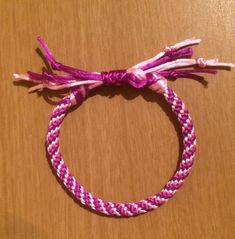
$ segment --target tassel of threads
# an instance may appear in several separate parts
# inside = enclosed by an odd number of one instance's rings
[[[183,77],[188,78],[203,73],[215,74],[218,72],[213,69],[205,69],[208,67],[234,67],[234,64],[230,63],[222,63],[215,59],[205,60],[204,58],[192,59],[193,51],[190,46],[200,43],[200,39],[190,38],[171,46],[166,46],[164,50],[155,56],[136,65],[126,70],[119,70],[107,72],[91,72],[78,69],[64,65],[56,61],[48,47],[42,39],[38,36],[38,40],[45,52],[45,57],[50,64],[52,69],[55,71],[59,71],[65,73],[62,75],[58,75],[44,70],[41,74],[30,71],[25,74],[13,74],[15,81],[30,81],[36,83],[33,87],[29,88],[28,92],[41,91],[45,88],[56,90],[78,87],[86,85],[94,85],[99,86],[103,84],[116,85],[130,84],[135,88],[141,88],[145,86],[149,86],[157,82],[161,86],[160,92],[164,90],[162,87],[166,87],[166,78],[174,78]],[[188,69],[188,67],[193,67],[195,68]],[[165,84],[161,84],[163,80]]]

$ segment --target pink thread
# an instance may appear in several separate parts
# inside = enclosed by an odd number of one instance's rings
[[[46,44],[38,37],[40,43],[46,52],[45,56],[50,63],[53,70],[65,72],[65,75],[57,75],[45,71],[40,74],[28,71],[28,74],[14,74],[15,81],[25,80],[35,82],[37,84],[30,88],[29,92],[48,88],[52,90],[67,89],[71,90],[70,94],[61,99],[53,111],[49,123],[46,141],[47,143],[47,150],[53,167],[61,181],[72,194],[83,204],[98,212],[111,216],[125,217],[132,216],[148,212],[162,205],[171,198],[179,189],[190,172],[196,151],[196,137],[191,117],[185,105],[175,92],[167,86],[167,78],[176,77],[185,77],[194,76],[199,73],[206,73],[215,74],[216,70],[205,69],[208,66],[217,67],[221,66],[226,67],[235,67],[230,63],[220,63],[217,59],[205,60],[202,58],[195,59],[181,58],[187,55],[192,56],[192,48],[184,49],[181,48],[200,43],[200,39],[193,38],[185,40],[172,46],[166,47],[164,51],[159,53],[154,57],[138,64],[126,70],[122,70],[106,72],[89,72],[67,66],[56,61]],[[59,139],[60,129],[64,118],[72,106],[79,104],[87,97],[90,91],[103,85],[114,85],[119,86],[128,84],[135,88],[139,88],[146,87],[154,91],[163,95],[165,99],[171,107],[177,118],[182,129],[183,141],[183,151],[182,156],[176,171],[160,192],[141,201],[129,203],[109,202],[96,197],[86,190],[74,177],[66,165],[59,150]],[[194,66],[199,65],[202,69],[178,69],[178,68]]]

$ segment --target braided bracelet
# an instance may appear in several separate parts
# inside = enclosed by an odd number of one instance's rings
[[[212,67],[235,67],[230,63],[219,63],[218,59],[206,60],[202,58],[194,59],[189,58],[194,54],[192,50],[189,46],[200,43],[200,39],[193,38],[185,40],[172,46],[168,46],[161,52],[152,58],[142,62],[126,70],[118,70],[107,72],[88,72],[64,65],[56,61],[48,47],[40,37],[38,40],[45,51],[45,57],[49,62],[53,70],[64,72],[64,75],[57,75],[46,70],[40,74],[29,71],[25,74],[13,74],[16,81],[22,80],[35,82],[37,84],[29,89],[29,92],[40,91],[44,88],[48,88],[52,90],[66,89],[70,89],[70,94],[61,99],[53,111],[50,120],[46,140],[48,153],[51,163],[59,178],[70,192],[83,204],[88,206],[97,212],[112,216],[132,216],[144,213],[152,210],[160,206],[170,199],[179,189],[188,175],[192,167],[196,149],[196,138],[191,117],[183,102],[172,89],[167,86],[167,79],[173,78],[184,77],[190,78],[195,77],[202,77],[196,73],[209,73],[214,74],[217,72]],[[59,137],[61,125],[66,114],[72,106],[78,105],[87,97],[89,92],[94,89],[103,85],[111,85],[120,86],[128,84],[135,88],[139,88],[146,87],[154,91],[163,95],[175,114],[181,126],[183,138],[183,153],[179,164],[175,173],[160,192],[141,201],[129,203],[109,202],[99,198],[93,195],[89,192],[77,181],[68,168],[65,163],[60,152],[59,145]],[[194,67],[190,69],[181,69],[184,67],[190,67]],[[208,65],[210,69],[206,68]]]

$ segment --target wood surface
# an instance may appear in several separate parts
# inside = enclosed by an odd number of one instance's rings
[[[216,76],[206,76],[206,81],[202,82],[188,79],[178,79],[169,83],[186,104],[193,118],[198,142],[197,153],[193,170],[183,187],[174,198],[158,209],[144,215],[126,219],[111,218],[99,215],[84,208],[71,197],[57,180],[51,169],[45,150],[45,138],[49,117],[58,98],[55,92],[46,91],[41,94],[28,94],[26,85],[17,85],[12,82],[12,72],[40,71],[45,65],[37,49],[39,45],[35,39],[39,35],[48,43],[57,60],[69,65],[93,71],[100,71],[127,68],[145,59],[153,56],[167,46],[192,36],[200,37],[203,41],[200,45],[194,48],[196,57],[212,58],[217,57],[226,62],[235,62],[235,1],[207,0],[178,0],[127,0],[101,0],[97,1],[85,0],[52,1],[0,0],[0,93],[1,97],[0,104],[0,238],[4,239],[93,238],[131,239],[146,238],[201,238],[226,239],[235,238],[235,154],[234,150],[235,132],[235,71],[222,71]],[[135,90],[128,87],[121,88],[108,87],[98,90],[83,104],[67,116],[62,127],[61,138],[61,149],[65,160],[77,179],[89,190],[96,195],[107,200],[118,201],[133,201],[142,199],[159,191],[174,172],[182,149],[180,129],[176,119],[162,97],[146,90]]]

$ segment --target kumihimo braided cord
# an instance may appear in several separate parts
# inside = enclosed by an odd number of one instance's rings
[[[61,99],[53,111],[49,123],[46,141],[47,143],[47,150],[53,167],[59,178],[70,192],[83,204],[98,212],[111,216],[126,217],[145,213],[159,207],[171,198],[178,191],[189,174],[192,167],[194,158],[196,151],[196,137],[191,117],[185,105],[173,90],[167,86],[167,79],[171,78],[186,77],[200,77],[195,73],[217,73],[212,67],[233,67],[234,65],[230,63],[220,63],[217,59],[205,60],[203,58],[191,59],[193,52],[189,46],[200,43],[200,39],[193,38],[185,40],[172,46],[168,46],[161,52],[154,57],[138,64],[126,70],[121,70],[106,72],[90,72],[81,70],[61,64],[55,60],[50,50],[41,38],[37,38],[46,52],[45,57],[50,63],[53,70],[65,72],[65,75],[57,75],[44,70],[41,75],[30,71],[26,74],[14,74],[15,81],[21,80],[32,81],[37,84],[29,89],[30,92],[47,88],[54,90],[64,89],[66,88],[70,89],[70,94]],[[63,120],[70,108],[81,103],[87,97],[89,92],[94,89],[103,85],[112,85],[119,86],[128,84],[135,88],[147,87],[157,93],[162,94],[176,116],[182,129],[183,141],[183,153],[179,164],[175,173],[160,192],[141,201],[124,203],[116,202],[109,202],[95,196],[86,190],[75,178],[66,165],[60,152],[59,138],[60,130]],[[205,69],[208,65],[211,69]],[[186,66],[188,69],[181,69]],[[189,70],[188,67],[194,67]]]

